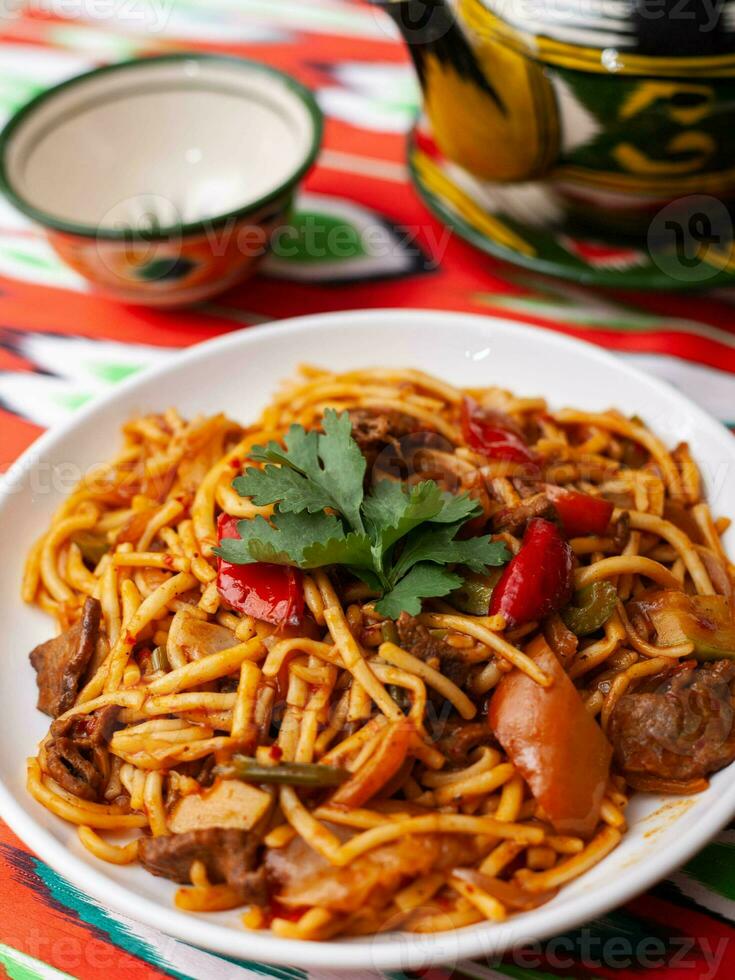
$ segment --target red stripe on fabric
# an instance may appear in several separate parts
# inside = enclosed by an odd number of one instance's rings
[[[0,935],[2,942],[34,958],[42,961],[81,980],[98,980],[103,975],[121,980],[156,980],[166,975],[132,955],[97,936],[71,913],[67,917],[45,901],[43,894],[17,881],[15,871],[0,849]],[[23,851],[27,850],[5,824],[0,821],[0,844]]]
[[[295,70],[304,77],[304,73],[328,70],[330,65],[365,62],[372,63],[378,61],[396,64],[408,63],[410,59],[403,46],[390,36],[390,19],[376,13],[379,26],[384,24],[386,28],[385,35],[379,32],[368,37],[314,32],[302,34],[303,47],[288,41],[263,44],[244,41],[229,44],[229,49],[236,49],[238,54],[267,62],[286,70],[291,66],[297,66]],[[274,30],[290,31],[288,23],[273,21]],[[209,42],[197,43],[197,49],[203,48]],[[335,48],[339,48],[339,58],[335,57]],[[264,19],[263,24],[267,26],[268,21]]]
[[[735,307],[732,298],[729,302],[722,298],[722,293],[695,292],[688,294],[684,292],[672,293],[658,291],[641,293],[616,293],[615,298],[627,304],[637,307],[645,306],[648,311],[655,314],[710,323],[735,335]]]
[[[697,331],[700,326],[703,331],[712,326],[701,316],[698,321],[692,320],[691,327],[683,324],[674,329],[668,326],[664,315],[659,326],[647,329],[606,326],[592,321],[586,325],[575,322],[565,322],[563,307],[559,307],[558,318],[536,314],[531,309],[516,313],[501,305],[493,306],[493,290],[489,289],[482,295],[482,308],[489,313],[563,332],[609,349],[633,352],[670,354],[693,362],[735,373],[735,343],[731,344],[724,338],[720,340]],[[724,326],[722,318],[715,328],[727,335],[733,332],[731,327]],[[615,321],[615,310],[611,310],[608,317],[611,323]],[[641,309],[642,318],[650,311]],[[621,314],[631,312],[621,308]]]
[[[31,370],[31,367],[26,360],[15,353],[4,349],[0,346],[0,372],[27,372]]]
[[[0,323],[11,324],[14,329],[96,337],[130,343],[153,344],[157,346],[177,348],[191,345],[243,324],[234,324],[201,310],[164,311],[125,305],[106,300],[98,296],[4,278],[0,278]]]
[[[735,347],[692,333],[681,333],[677,331],[668,331],[663,327],[657,330],[635,331],[619,331],[593,326],[587,328],[550,321],[544,318],[516,314],[501,307],[496,310],[496,314],[523,323],[535,323],[543,327],[588,341],[609,350],[634,353],[666,354],[726,372],[735,373]],[[487,312],[493,312],[492,300],[485,307]]]
[[[343,153],[364,157],[369,161],[373,159],[383,162],[405,163],[405,136],[399,133],[395,134],[377,133],[373,130],[362,128],[343,121],[332,118],[327,121],[325,131],[324,148],[330,149]],[[413,195],[413,191],[400,184],[392,184],[397,198]],[[355,183],[368,178],[363,175],[350,174],[351,193],[356,191]],[[390,197],[385,203],[390,203]]]
[[[43,431],[43,429],[12,414],[0,409],[0,473],[6,472],[21,453],[27,449]]]
[[[663,927],[675,929],[696,944],[686,952],[683,946],[679,948],[676,962],[670,962],[666,970],[666,980],[686,980],[695,977],[701,980],[706,976],[711,979],[735,976],[735,929],[718,919],[684,905],[681,906],[647,893],[626,906],[634,915],[658,922]],[[620,979],[620,973],[608,972],[608,977]]]

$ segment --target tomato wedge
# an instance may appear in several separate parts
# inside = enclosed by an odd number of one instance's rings
[[[539,636],[528,645],[526,652],[554,682],[545,689],[517,669],[504,676],[497,686],[490,702],[488,719],[492,730],[513,764],[526,781],[531,791],[557,832],[589,837],[595,830],[609,776],[612,748],[595,719],[589,714],[579,693],[544,638]]]
[[[280,627],[299,624],[303,618],[304,608],[304,596],[301,571],[292,567],[268,563],[255,563],[243,565],[237,565],[218,558],[217,586],[219,594],[233,609]],[[237,529],[238,519],[222,513],[218,519],[218,541],[228,538],[240,538]]]
[[[489,458],[524,463],[535,462],[535,456],[512,421],[501,413],[483,410],[471,399],[465,398],[462,405],[462,414],[461,418],[463,437],[468,446]]]
[[[361,807],[378,793],[398,772],[405,761],[415,729],[410,720],[398,721],[390,723],[376,751],[352,777],[338,788],[329,802],[352,807]]]
[[[603,535],[607,531],[614,508],[613,502],[577,491],[549,485],[545,488],[547,496],[553,503],[567,537],[574,537],[592,534]]]

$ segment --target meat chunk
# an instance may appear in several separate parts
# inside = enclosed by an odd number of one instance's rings
[[[39,693],[37,704],[38,709],[55,718],[72,707],[77,695],[79,684],[95,652],[98,643],[101,617],[101,605],[97,599],[87,597],[80,620],[72,627],[57,637],[36,647],[30,654],[30,661],[37,673],[37,682]]]
[[[107,744],[116,730],[122,727],[119,721],[120,707],[116,705],[108,705],[87,716],[89,720],[87,728],[87,734],[93,744]]]
[[[266,905],[268,894],[265,867],[259,865],[259,841],[246,830],[226,828],[208,828],[165,836],[141,838],[139,846],[139,859],[144,868],[153,875],[167,878],[183,884],[190,884],[190,869],[195,860],[203,863],[212,884],[225,883],[236,889],[240,894],[243,904]]]
[[[50,729],[51,738],[46,744],[44,752],[44,768],[63,788],[77,797],[93,801],[98,799],[108,771],[106,746],[118,726],[119,706],[108,705],[88,715],[79,715],[53,722]]]
[[[45,768],[49,775],[67,791],[82,799],[96,801],[103,783],[103,750],[96,746],[87,751],[76,740],[66,737],[59,737],[47,744],[45,752]]]
[[[471,764],[470,756],[474,749],[484,745],[497,745],[497,741],[486,721],[465,721],[456,716],[448,723],[448,729],[438,743],[439,750],[446,756],[453,767],[463,768]]]
[[[551,500],[543,493],[537,493],[515,507],[502,509],[493,516],[493,530],[498,533],[507,532],[517,537],[522,536],[528,522],[533,518],[539,517],[549,520],[555,520],[557,516],[555,508]]]
[[[471,667],[462,657],[460,652],[451,647],[414,617],[403,611],[396,623],[400,647],[423,661],[438,660],[441,672],[452,682],[461,687],[466,684]]]
[[[621,554],[627,545],[630,538],[630,515],[628,511],[624,510],[613,524],[613,544],[618,552]]]
[[[352,409],[349,414],[352,424],[352,435],[370,466],[382,450],[389,446],[399,448],[400,440],[410,434],[417,432],[420,427],[418,421],[409,415],[393,410]]]
[[[107,705],[94,712],[87,714],[78,714],[68,718],[56,720],[51,724],[50,731],[51,736],[55,738],[68,737],[75,741],[84,743],[83,747],[94,746],[94,747],[107,745],[115,731],[120,727],[119,720],[121,709],[118,705]]]
[[[544,634],[547,642],[559,661],[564,665],[570,664],[577,652],[579,639],[567,626],[557,612],[547,617],[543,623]]]
[[[470,838],[443,834],[410,835],[369,852],[343,868],[332,866],[298,836],[284,848],[269,850],[265,863],[269,876],[274,883],[277,901],[288,907],[315,906],[342,913],[351,913],[370,905],[376,908],[384,907],[404,883],[417,877],[473,862],[478,856],[478,844]]]
[[[482,508],[483,514],[473,519],[462,531],[477,533],[484,524],[490,509],[490,501],[483,476],[454,455],[454,445],[445,437],[423,422],[405,413],[393,410],[367,409],[354,409],[349,412],[352,423],[352,433],[367,463],[365,479],[366,487],[384,480],[402,480],[410,486],[425,480],[434,480],[443,491],[456,495],[464,491],[477,500]]]
[[[396,623],[400,646],[418,658],[425,661],[436,657],[440,659],[446,655],[448,648],[441,638],[434,634],[424,625],[419,622],[417,618],[403,611]]]
[[[620,699],[610,719],[609,734],[614,746],[616,761],[631,786],[644,790],[674,792],[691,792],[704,788],[706,775],[724,767],[735,759],[734,706],[730,686],[735,678],[735,663],[727,659],[695,666],[679,667],[664,675],[658,675]]]

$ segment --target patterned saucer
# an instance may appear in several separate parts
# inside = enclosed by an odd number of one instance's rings
[[[483,182],[445,157],[434,142],[425,120],[420,121],[409,136],[408,159],[411,178],[420,195],[436,216],[463,238],[486,253],[531,270],[588,285],[634,289],[687,290],[721,287],[735,283],[735,249],[732,217],[723,203],[713,197],[702,197],[703,213],[689,220],[689,229],[681,228],[677,220],[669,219],[667,207],[654,218],[646,241],[617,236],[612,231],[588,230],[570,220],[552,187],[545,181],[506,184]],[[700,234],[695,218],[702,218],[704,231]],[[714,227],[718,234],[706,234]]]

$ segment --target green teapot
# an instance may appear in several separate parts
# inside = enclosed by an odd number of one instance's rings
[[[735,0],[457,0],[372,0],[391,14],[407,43],[422,86],[426,113],[440,153],[482,180],[497,182],[549,180],[574,213],[632,230],[666,203],[690,195],[734,196],[735,181]]]

